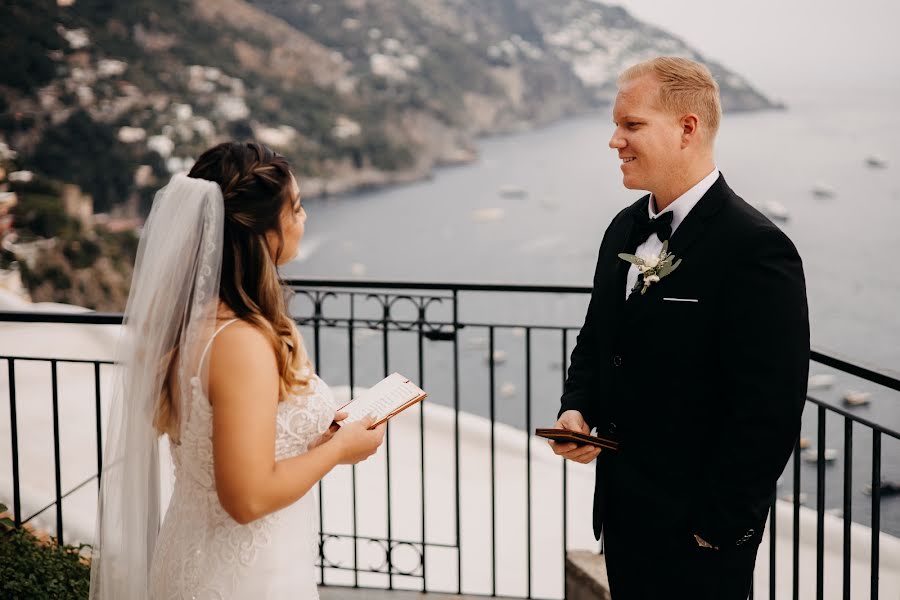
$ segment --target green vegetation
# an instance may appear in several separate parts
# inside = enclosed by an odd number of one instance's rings
[[[59,186],[40,178],[34,183],[27,186],[19,185],[15,187],[20,200],[12,212],[20,237],[28,241],[31,237],[50,238],[61,236],[74,237],[80,234],[80,226],[78,222],[66,214],[60,196]]]
[[[86,231],[81,222],[67,215],[64,210],[59,194],[60,184],[51,180],[37,178],[32,183],[16,185],[19,203],[13,210],[18,243],[28,243],[40,240],[54,240],[52,245],[41,247],[31,265],[5,250],[0,251],[0,268],[10,268],[12,262],[17,262],[25,286],[36,301],[53,301],[71,303],[102,310],[123,310],[138,243],[137,233],[130,231],[113,232],[99,225]]]
[[[142,163],[131,155],[130,148],[117,140],[113,128],[95,120],[83,110],[79,110],[65,121],[46,131],[31,160],[35,168],[50,177],[75,182],[93,196],[95,211],[106,212],[114,205],[126,199],[133,186],[133,172]]]
[[[15,528],[10,518],[1,518],[0,523],[0,597],[11,600],[78,599],[87,598],[90,585],[90,566],[85,556],[87,546],[59,546],[54,538],[44,543],[24,528]],[[7,507],[0,503],[0,515],[7,511]]]
[[[0,7],[0,54],[3,58],[3,84],[22,91],[28,91],[40,86],[52,79],[56,72],[56,66],[47,52],[62,49],[64,42],[52,27],[48,27],[48,22],[52,23],[57,10],[56,1],[38,0],[30,3],[3,3]]]

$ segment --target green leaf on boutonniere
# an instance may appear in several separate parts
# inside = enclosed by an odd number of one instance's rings
[[[619,253],[618,257],[630,263],[635,265],[642,266],[644,263],[643,259],[632,254],[623,253]]]
[[[678,259],[675,263],[667,262],[659,269],[657,274],[662,278],[668,275],[674,271],[681,263],[681,259]]]
[[[660,256],[667,254],[669,241],[667,240],[663,242],[662,247],[660,254]]]

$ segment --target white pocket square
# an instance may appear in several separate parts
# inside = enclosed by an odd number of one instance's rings
[[[693,298],[685,298],[667,297],[662,298],[664,301],[679,302],[685,302],[698,303],[700,300]]]

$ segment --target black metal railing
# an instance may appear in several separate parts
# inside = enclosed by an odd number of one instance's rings
[[[320,548],[319,577],[324,584],[540,598],[563,598],[565,549],[581,544],[589,527],[589,498],[571,497],[573,485],[585,477],[585,471],[532,449],[532,427],[553,424],[567,364],[591,289],[586,287],[307,280],[287,282],[295,292],[290,304],[318,372],[327,382],[352,388],[369,384],[394,371],[403,371],[429,392],[428,408],[414,413],[415,441],[396,438],[391,424],[380,463],[358,465],[328,476],[319,487]],[[815,438],[815,461],[799,442],[784,474],[792,479],[790,594],[795,600],[811,582],[801,582],[801,513],[804,509],[803,456],[815,470],[815,596],[823,599],[826,582],[826,522],[829,510],[839,508],[843,518],[842,580],[843,598],[851,598],[851,522],[870,525],[870,598],[878,598],[881,532],[898,533],[900,505],[893,503],[889,523],[882,522],[882,468],[900,470],[900,435],[894,426],[866,416],[865,409],[843,408],[828,393],[808,396],[809,408],[804,415],[804,435]],[[81,363],[93,365],[97,474],[102,463],[101,369],[112,368],[109,361],[20,356],[3,351],[0,360],[7,363],[13,522],[19,527],[55,507],[57,538],[64,541],[63,500],[99,477],[96,473],[64,490],[61,474],[58,364]],[[54,500],[24,519],[21,511],[19,459],[21,436],[16,407],[33,400],[16,394],[17,366],[29,361],[50,365],[55,487]],[[898,378],[814,351],[815,366],[883,390],[881,397],[900,392]],[[758,577],[754,596],[775,598],[786,567],[778,563],[778,500],[772,505],[768,528],[768,579],[765,591]],[[120,314],[0,313],[0,322],[120,324]],[[826,443],[840,434],[843,441],[843,476],[835,488]],[[867,506],[855,501],[854,475],[869,469],[871,495]],[[359,480],[379,468],[379,500]],[[480,439],[462,428],[461,418],[484,425]],[[384,511],[374,527],[369,504]],[[535,513],[535,505],[551,498],[552,508]],[[525,549],[512,560],[509,554],[520,539]],[[547,478],[545,461],[551,461],[558,478]],[[442,414],[444,429],[436,429],[429,419]],[[519,519],[523,531],[510,532],[510,520]],[[446,473],[447,481],[428,479],[432,472]],[[841,504],[829,509],[829,499],[838,497]],[[468,524],[483,518],[484,529]],[[450,447],[433,447],[445,437]],[[501,502],[520,492],[517,502]],[[471,482],[486,482],[486,490]]]

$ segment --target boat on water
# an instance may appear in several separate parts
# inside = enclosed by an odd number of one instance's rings
[[[501,350],[495,350],[492,356],[487,356],[485,360],[489,365],[492,361],[493,364],[498,365],[504,364],[507,360],[508,355],[505,351]]]
[[[528,195],[527,191],[523,188],[516,186],[507,184],[502,186],[498,189],[498,192],[501,197],[508,198],[512,198],[517,199],[526,197]]]
[[[785,222],[789,219],[789,211],[783,204],[777,201],[772,200],[766,202],[762,205],[763,211],[768,217],[774,220]]]
[[[888,481],[882,481],[879,487],[879,494],[883,497],[891,497],[900,495],[900,482]],[[863,493],[868,496],[871,496],[873,492],[873,486],[870,484],[866,484],[863,489]]]
[[[819,458],[817,449],[808,449],[801,454],[801,458],[806,462],[811,463],[817,463]],[[824,462],[831,463],[837,459],[838,455],[838,450],[831,448],[826,448],[823,457]]]
[[[488,207],[476,209],[472,212],[472,218],[477,222],[484,222],[501,220],[505,217],[505,213],[504,209],[496,207]]]
[[[887,162],[882,156],[878,155],[871,155],[865,158],[865,163],[867,167],[873,168],[882,169],[887,167]]]
[[[836,380],[835,375],[825,374],[814,374],[809,376],[808,381],[808,389],[813,390],[830,389],[834,384]]]
[[[818,183],[813,186],[812,191],[813,196],[820,198],[831,198],[835,196],[835,192],[834,188],[827,184],[823,183]]]
[[[869,404],[872,396],[871,392],[855,391],[851,390],[844,394],[842,398],[843,403],[848,406],[863,406]]]

